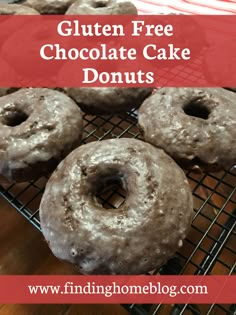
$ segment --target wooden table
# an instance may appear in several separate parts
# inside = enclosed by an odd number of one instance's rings
[[[28,275],[41,274],[39,275],[48,274],[75,274],[73,267],[57,260],[51,253],[41,233],[38,231],[19,214],[0,196],[0,215],[1,219],[0,224],[0,274],[24,274]],[[128,313],[119,305],[0,305],[0,315],[86,315],[127,315]]]

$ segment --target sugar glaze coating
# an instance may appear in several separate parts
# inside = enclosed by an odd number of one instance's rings
[[[39,177],[53,170],[61,159],[79,145],[82,131],[82,115],[79,108],[69,97],[64,94],[54,90],[40,88],[38,89],[23,89],[8,95],[0,97],[0,174],[9,181],[25,181]]]
[[[40,216],[42,231],[52,251],[56,257],[79,266],[82,274],[141,274],[149,271],[163,264],[183,244],[182,240],[186,237],[191,221],[193,210],[192,195],[185,175],[173,160],[162,151],[151,145],[138,140],[123,138],[90,143],[82,146],[72,152],[58,167],[49,180],[40,205]],[[113,180],[121,182],[127,193],[125,202],[117,209],[105,209],[97,202],[96,195]]]
[[[236,162],[236,94],[221,88],[163,88],[159,90],[143,103],[139,110],[139,126],[145,140],[146,141],[164,150],[176,160],[182,166],[186,168],[191,168],[197,166],[207,171],[218,171],[222,169],[231,167]]]

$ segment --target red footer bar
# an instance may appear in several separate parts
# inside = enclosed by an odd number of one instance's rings
[[[0,303],[3,304],[45,304],[63,303],[78,304],[83,304],[104,303],[108,304],[121,303],[137,303],[141,304],[150,303],[161,303],[165,304],[180,303],[186,303],[209,304],[217,303],[224,304],[231,304],[236,302],[236,276],[0,276]]]

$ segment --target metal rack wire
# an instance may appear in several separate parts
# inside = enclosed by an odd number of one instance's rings
[[[154,274],[223,274],[225,275],[236,274],[236,169],[233,168],[227,171],[215,174],[198,174],[190,172],[186,174],[193,192],[194,202],[194,216],[191,230],[180,251],[161,268],[154,271]],[[84,126],[83,143],[94,141],[99,141],[110,138],[130,137],[139,138],[139,132],[137,126],[137,115],[134,109],[131,113],[121,116],[97,117],[99,116],[84,116]],[[38,180],[27,183],[0,186],[0,194],[21,214],[40,231],[40,225],[38,212],[38,208],[47,178],[41,178]],[[235,314],[236,310],[236,305],[192,305],[185,304],[176,306],[164,305],[123,305],[132,315],[179,314]],[[114,190],[100,197],[101,203],[105,206],[116,208],[121,204],[125,197],[123,192],[117,191],[114,187]]]

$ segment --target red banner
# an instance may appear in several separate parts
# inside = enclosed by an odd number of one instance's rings
[[[110,304],[121,303],[136,303],[140,304],[153,303],[157,303],[170,304],[174,303],[211,304],[215,303],[226,304],[232,304],[236,303],[236,276],[0,276],[0,303],[3,304],[43,304],[48,303],[52,304],[57,303],[85,304],[102,303]]]
[[[0,87],[47,87],[118,86],[122,87],[155,86],[209,86],[236,86],[236,64],[235,60],[236,42],[236,16],[212,16],[157,15],[153,16],[0,16],[0,39],[1,43],[0,56]]]

